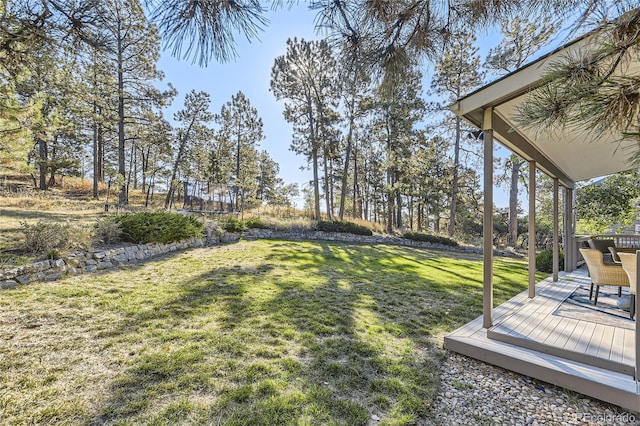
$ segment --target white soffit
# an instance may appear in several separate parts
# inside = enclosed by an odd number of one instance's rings
[[[562,129],[545,129],[525,128],[516,124],[515,119],[517,113],[516,106],[526,101],[526,94],[495,108],[496,113],[501,116],[514,132],[516,131],[543,155],[565,173],[568,178],[575,182],[611,174],[635,168],[628,160],[638,145],[633,141],[621,141],[619,136],[615,136],[610,132],[604,135],[593,132],[589,132],[566,128]],[[509,134],[500,135],[508,140],[502,142],[509,148]]]
[[[528,160],[543,156],[548,166],[553,165],[561,176],[554,177],[565,177],[574,182],[607,175],[634,168],[628,159],[637,147],[637,143],[633,141],[620,141],[620,135],[609,134],[604,136],[571,129],[532,129],[521,127],[515,120],[518,106],[525,102],[529,92],[540,84],[542,77],[553,63],[561,59],[563,55],[582,48],[591,41],[591,36],[585,36],[574,41],[528,65],[491,83],[460,99],[449,107],[452,111],[478,127],[482,126],[483,109],[494,107],[494,113],[504,121],[508,129],[494,135],[504,146]],[[640,63],[624,64],[624,71],[637,73]],[[547,166],[546,172],[554,175]],[[523,138],[528,144],[522,144]],[[519,142],[515,137],[520,135]]]

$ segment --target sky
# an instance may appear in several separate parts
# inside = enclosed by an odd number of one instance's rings
[[[259,149],[267,150],[269,154],[280,166],[280,177],[287,183],[297,182],[301,189],[310,183],[312,176],[304,156],[295,154],[289,150],[292,137],[292,126],[283,119],[284,101],[278,102],[270,91],[270,74],[275,58],[286,53],[286,42],[288,38],[298,37],[310,40],[323,38],[315,32],[314,24],[315,12],[309,11],[304,3],[290,8],[268,13],[269,23],[260,35],[260,41],[249,42],[239,33],[236,38],[237,46],[237,58],[227,63],[219,63],[212,59],[206,67],[191,63],[191,59],[173,58],[169,49],[163,51],[158,66],[165,74],[164,83],[170,82],[178,91],[178,95],[174,100],[172,106],[165,112],[166,118],[170,120],[174,112],[182,108],[185,94],[192,90],[205,91],[211,95],[211,112],[218,113],[222,105],[231,100],[231,97],[240,91],[244,93],[263,120],[265,138],[260,144]],[[485,57],[489,47],[499,42],[499,37],[494,34],[483,35],[479,43],[481,58]],[[504,188],[496,186],[494,190],[494,201],[497,207],[508,207],[508,195]],[[428,88],[433,66],[425,64],[423,90]],[[303,207],[302,200],[298,198],[295,202],[298,208]],[[498,152],[496,156],[505,156],[507,152],[503,149]]]
[[[172,106],[165,112],[167,120],[172,118],[174,112],[182,108],[185,94],[192,90],[208,92],[211,96],[211,112],[219,114],[221,106],[230,101],[232,96],[242,90],[262,119],[265,138],[259,145],[260,150],[267,150],[269,154],[280,166],[280,177],[287,183],[297,182],[301,187],[312,179],[311,171],[301,169],[306,167],[307,163],[304,156],[294,154],[289,148],[292,137],[292,126],[283,119],[284,101],[278,102],[270,91],[270,74],[275,58],[286,53],[286,42],[288,38],[299,37],[307,40],[320,39],[314,30],[314,12],[308,11],[305,5],[299,5],[290,10],[286,9],[268,13],[270,22],[260,36],[260,41],[249,42],[240,34],[236,35],[237,49],[237,58],[227,63],[219,63],[212,59],[206,67],[191,63],[191,59],[179,59],[172,57],[170,49],[163,51],[158,66],[165,74],[164,83],[170,82],[178,91],[178,95],[174,100]],[[301,200],[297,200],[297,207],[302,208]]]

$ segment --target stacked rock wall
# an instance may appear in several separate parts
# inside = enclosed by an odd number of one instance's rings
[[[78,252],[53,260],[45,260],[0,272],[0,289],[7,289],[14,288],[20,285],[26,285],[35,281],[53,281],[66,274],[74,274],[89,273],[143,261],[156,256],[178,250],[203,246],[207,243],[201,239],[194,238],[184,241],[167,244],[149,244],[135,245],[91,252]]]
[[[224,243],[231,243],[237,241],[242,237],[248,240],[263,239],[278,239],[296,241],[340,241],[350,243],[375,244],[387,244],[480,254],[483,250],[473,247],[455,247],[410,240],[398,237],[382,236],[366,236],[344,233],[337,233],[309,230],[292,230],[248,229],[243,234],[229,233],[224,233],[212,238],[202,239],[194,238],[180,242],[167,244],[149,244],[135,245],[98,251],[84,252],[77,252],[59,259],[42,261],[4,271],[0,270],[0,289],[8,289],[38,281],[54,281],[66,274],[76,274],[89,273],[144,261],[153,257],[175,251]],[[496,255],[507,256],[516,256],[508,252],[496,252]]]

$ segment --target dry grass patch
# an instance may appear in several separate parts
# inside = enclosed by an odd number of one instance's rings
[[[256,241],[215,248],[192,250],[130,269],[97,275],[77,276],[51,283],[33,285],[2,293],[0,300],[0,390],[0,419],[9,424],[223,424],[227,425],[320,424],[366,425],[376,415],[380,424],[417,424],[431,418],[431,407],[437,395],[442,352],[432,337],[458,326],[480,314],[482,269],[479,257],[389,246],[372,247],[337,243]],[[498,303],[525,288],[527,279],[524,263],[511,260],[496,261],[496,298]]]

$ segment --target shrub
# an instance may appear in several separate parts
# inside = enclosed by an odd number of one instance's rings
[[[250,218],[245,221],[245,224],[247,228],[254,229],[266,229],[270,227],[261,220],[257,218]]]
[[[63,251],[72,248],[78,248],[89,249],[91,246],[91,237],[90,232],[86,228],[67,224],[53,223],[39,221],[35,224],[21,223],[20,231],[24,234],[24,243],[26,250],[32,253],[50,253]]]
[[[415,232],[408,232],[403,235],[403,238],[416,241],[426,242],[434,244],[438,244],[455,247],[459,245],[456,241],[446,237],[438,236],[427,234]]]
[[[239,233],[245,230],[246,228],[244,223],[235,218],[228,218],[222,223],[222,227],[225,231],[235,233]]]
[[[122,229],[120,223],[112,218],[106,218],[108,219],[101,220],[96,223],[93,230],[93,237],[96,242],[107,244],[117,242],[121,240],[122,236]]]
[[[151,243],[169,243],[203,235],[203,224],[193,217],[167,212],[142,212],[115,216],[113,220],[119,225],[122,231],[122,240],[138,244]]]
[[[352,234],[370,236],[373,234],[371,230],[365,226],[356,224],[351,222],[343,221],[319,221],[317,224],[317,230],[327,232],[351,233]]]
[[[52,249],[52,250],[47,251],[46,255],[47,259],[54,260],[58,259],[61,257],[61,253],[57,250],[56,249]]]
[[[541,272],[549,273],[553,273],[553,248],[543,250],[536,255],[536,269]],[[561,271],[564,267],[564,254],[563,250],[559,250],[559,268]]]

